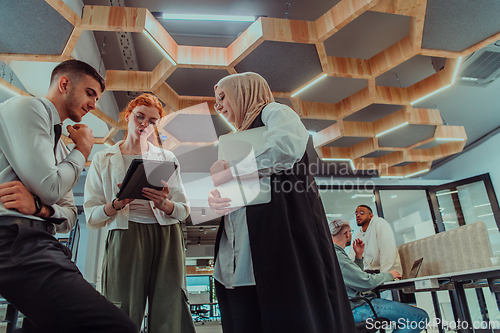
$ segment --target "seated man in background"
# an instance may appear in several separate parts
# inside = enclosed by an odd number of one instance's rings
[[[361,228],[354,239],[362,241],[366,246],[363,261],[365,269],[369,271],[382,272],[387,272],[394,270],[402,275],[402,267],[394,236],[393,230],[387,221],[382,218],[373,215],[371,208],[365,205],[359,205],[355,212],[357,225]],[[352,247],[349,253],[349,257],[354,261],[355,254]]]
[[[362,257],[365,245],[362,240],[356,240],[352,247],[355,254],[355,261],[353,262],[344,251],[345,247],[351,245],[352,231],[349,222],[343,219],[334,219],[329,225],[332,238],[349,299],[356,297],[363,296],[371,300],[373,306],[379,317],[387,319],[394,323],[398,326],[393,332],[399,333],[406,332],[420,332],[425,329],[429,319],[428,315],[425,310],[417,307],[389,300],[378,298],[372,289],[388,281],[391,281],[396,278],[401,278],[401,274],[394,270],[373,274],[367,273],[363,271],[363,262]],[[362,298],[358,300],[350,300],[350,304],[355,322],[360,322],[367,321],[367,324],[373,323],[375,316],[369,306]]]

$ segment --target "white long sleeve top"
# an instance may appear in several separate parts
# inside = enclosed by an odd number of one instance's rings
[[[365,249],[363,255],[364,268],[367,270],[380,270],[380,272],[388,272],[392,270],[395,270],[402,274],[402,268],[399,254],[397,249],[393,231],[389,223],[384,219],[374,215],[371,220],[368,227],[364,233],[361,228],[358,233],[354,236],[353,240],[357,238],[361,239],[365,244]],[[355,257],[355,253],[351,245],[349,256],[354,262]]]
[[[128,229],[129,215],[129,205],[126,206],[111,217],[106,215],[104,211],[104,206],[115,198],[119,189],[118,184],[122,182],[125,176],[125,169],[122,155],[119,146],[124,141],[120,141],[113,146],[101,151],[94,155],[91,166],[87,174],[84,193],[84,210],[88,229],[95,229],[108,227],[108,231],[116,229]],[[162,211],[154,207],[154,203],[150,200],[149,203],[158,223],[162,225],[171,225],[185,219],[189,214],[189,200],[185,194],[180,175],[180,166],[175,170],[175,179],[169,182],[169,190],[168,199],[174,202],[174,208],[172,214],[169,215]],[[149,151],[142,156],[144,159],[175,162],[178,166],[179,164],[176,157],[172,152],[159,148],[149,143]]]
[[[252,165],[257,165],[257,170],[261,176],[269,175],[276,172],[289,169],[302,158],[305,152],[309,135],[297,114],[289,106],[274,102],[267,105],[262,111],[262,121],[268,128],[264,134],[265,143],[263,147],[255,151],[255,160],[249,164],[247,173],[239,164],[238,172],[240,176],[253,171]],[[246,208],[243,207],[225,216],[224,230],[221,237],[218,254],[213,273],[214,278],[229,289],[240,286],[246,286],[255,285],[246,214]]]

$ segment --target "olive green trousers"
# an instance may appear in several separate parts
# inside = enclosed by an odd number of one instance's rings
[[[144,317],[147,300],[149,309],[147,325],[149,333],[164,333],[168,332],[189,333],[194,333],[195,330],[185,292],[186,288],[185,249],[181,229],[179,224],[164,226],[157,224],[145,224],[129,222],[129,230],[116,229],[108,232],[103,262],[102,289],[104,296],[123,310],[133,321],[140,328]]]

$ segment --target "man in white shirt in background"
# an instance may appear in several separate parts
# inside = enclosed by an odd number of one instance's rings
[[[393,230],[387,221],[382,218],[373,215],[371,208],[365,205],[359,205],[356,209],[355,213],[357,225],[361,228],[355,236],[355,242],[361,240],[365,245],[365,249],[363,255],[363,261],[365,270],[370,271],[389,272],[394,270],[402,275],[402,267],[394,236]],[[349,257],[354,261],[356,255],[352,247],[349,252]]]

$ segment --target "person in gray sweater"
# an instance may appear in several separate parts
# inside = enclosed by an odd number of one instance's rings
[[[331,235],[349,299],[356,297],[363,296],[371,300],[371,302],[378,316],[389,320],[396,328],[392,333],[415,333],[420,332],[425,329],[429,321],[429,317],[425,310],[417,307],[389,300],[378,298],[372,290],[383,283],[397,278],[401,278],[401,274],[394,270],[387,272],[383,272],[376,274],[367,273],[363,271],[363,254],[365,245],[362,240],[357,240],[352,246],[355,253],[355,261],[351,260],[344,249],[351,244],[352,238],[352,231],[349,222],[343,219],[334,219],[329,225]],[[374,320],[375,316],[369,306],[363,299],[357,300],[349,300],[355,323],[367,321],[367,325],[372,324],[375,328],[377,324]],[[389,324],[382,324],[387,326],[378,328],[389,328]]]

